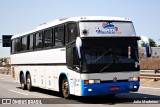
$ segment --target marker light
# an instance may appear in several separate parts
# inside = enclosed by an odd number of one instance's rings
[[[130,76],[129,81],[139,81],[140,79],[140,77],[131,77]]]
[[[100,83],[100,80],[94,80],[95,83]]]
[[[84,84],[89,84],[89,80],[84,80]]]
[[[94,84],[94,80],[89,80],[89,84]]]
[[[84,84],[93,84],[100,83],[100,80],[84,80]]]

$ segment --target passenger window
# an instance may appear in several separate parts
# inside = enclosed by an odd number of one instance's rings
[[[42,48],[42,32],[39,32],[35,34],[35,49],[39,49]]]
[[[60,25],[54,29],[55,42],[55,46],[63,46],[64,44],[64,36],[65,34],[64,25]]]
[[[26,51],[27,49],[27,37],[25,35],[23,38],[22,36],[21,43],[21,51]]]
[[[21,51],[21,40],[22,39],[18,38],[16,40],[16,51],[19,52]]]
[[[44,36],[44,47],[51,47],[52,45],[52,29],[47,29],[46,31],[45,29]]]
[[[32,35],[28,35],[28,50],[33,50],[33,33]]]
[[[11,53],[15,53],[15,39],[12,40],[12,44],[11,47],[12,45],[11,49]]]

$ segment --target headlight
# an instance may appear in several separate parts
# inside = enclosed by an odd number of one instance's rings
[[[89,80],[89,84],[94,84],[94,80]]]
[[[139,81],[140,79],[140,77],[131,77],[130,76],[129,81]]]
[[[93,84],[100,83],[100,80],[84,80],[84,84]]]

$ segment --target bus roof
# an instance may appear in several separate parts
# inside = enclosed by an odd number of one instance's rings
[[[35,29],[24,33],[19,34],[12,36],[11,40],[12,39],[13,39],[21,36],[30,34],[40,30],[42,30],[46,28],[47,28],[60,24],[67,22],[73,21],[77,22],[82,21],[106,21],[104,20],[111,21],[131,21],[131,20],[127,18],[115,17],[101,16],[83,16],[79,17],[75,17],[67,18],[57,19],[53,21],[41,24]]]

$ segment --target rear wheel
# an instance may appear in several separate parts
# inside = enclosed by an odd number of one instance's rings
[[[27,76],[27,88],[30,92],[32,90],[32,86],[31,77],[29,73]]]
[[[20,76],[21,80],[21,87],[24,91],[26,88],[26,86],[24,82],[24,74],[21,74],[21,78]]]
[[[66,78],[65,77],[62,81],[62,88],[61,86],[62,90],[62,94],[64,98],[68,99],[70,96],[69,90],[69,86],[68,82]]]

